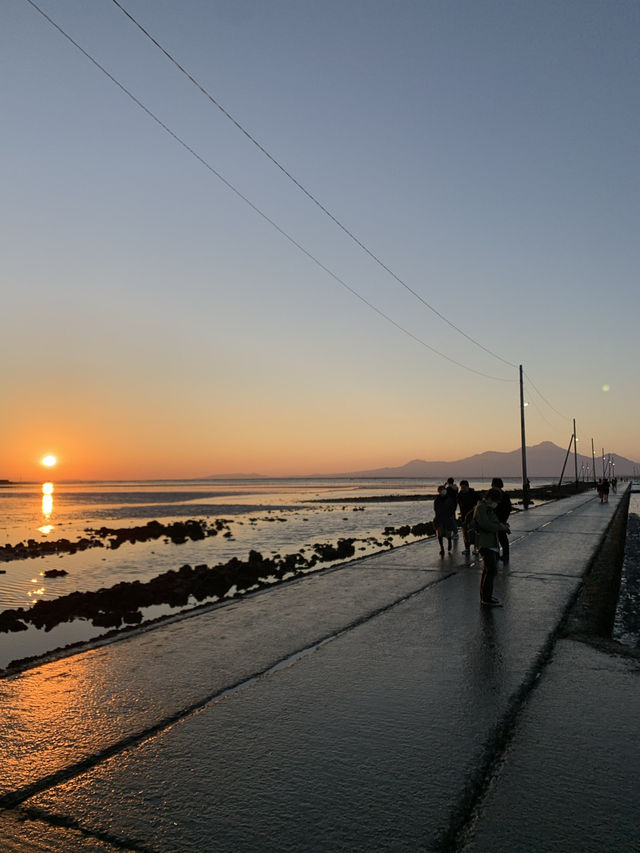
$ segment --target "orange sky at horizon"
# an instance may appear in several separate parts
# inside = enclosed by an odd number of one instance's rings
[[[217,429],[217,440],[207,428],[207,423],[181,423],[180,415],[167,413],[162,423],[140,410],[136,418],[129,416],[126,423],[115,417],[110,424],[103,416],[79,422],[72,417],[66,422],[50,418],[6,435],[0,455],[0,477],[15,481],[62,480],[119,480],[195,478],[213,475],[254,474],[277,476],[329,475],[403,465],[412,460],[453,461],[488,450],[510,452],[520,447],[519,412],[513,412],[495,430],[481,430],[463,419],[443,427],[436,409],[427,429],[397,413],[371,414],[366,418],[336,412],[332,416],[298,423],[265,413],[260,423],[245,419],[234,428]],[[568,446],[569,436],[533,428],[526,433],[528,446],[549,440],[563,447]],[[604,449],[634,460],[639,458],[618,443]],[[579,452],[591,455],[591,436],[580,435]],[[54,468],[43,467],[42,458],[51,453],[58,459]],[[595,438],[596,456],[601,456],[602,443]]]

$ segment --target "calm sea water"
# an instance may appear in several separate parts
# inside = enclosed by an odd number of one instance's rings
[[[80,553],[2,563],[7,575],[0,575],[0,609],[29,605],[37,598],[53,598],[73,590],[89,590],[126,580],[151,578],[163,571],[194,561],[213,565],[235,557],[246,558],[251,548],[267,555],[292,553],[317,542],[335,542],[342,537],[380,537],[387,526],[410,525],[433,518],[430,503],[421,501],[358,503],[359,499],[375,496],[412,496],[433,494],[440,481],[404,480],[315,480],[197,481],[25,484],[0,490],[0,545],[59,539],[79,540],[89,530],[101,527],[132,527],[156,519],[165,523],[185,519],[226,520],[232,535],[178,545],[160,540],[148,543],[124,544],[118,550],[92,549]],[[68,576],[45,582],[44,571],[49,568],[66,569]],[[476,482],[476,488],[487,488],[487,482]],[[342,506],[336,499],[345,499]]]

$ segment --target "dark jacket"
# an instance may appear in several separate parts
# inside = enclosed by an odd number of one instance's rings
[[[456,504],[454,499],[448,494],[444,495],[438,494],[434,501],[434,510],[435,516],[434,521],[434,525],[440,535],[446,535],[448,531],[452,531],[455,524],[455,512]]]
[[[507,529],[507,525],[499,521],[497,514],[497,510],[493,510],[484,500],[480,500],[475,511],[475,518],[477,527],[476,542],[478,548],[492,548],[498,551],[499,547],[498,532],[503,531]]]
[[[457,497],[457,503],[460,510],[460,516],[463,520],[467,516],[468,512],[475,507],[479,499],[477,492],[473,488],[469,488],[468,491],[464,492],[460,490]]]
[[[513,509],[511,501],[509,497],[502,489],[502,497],[495,510],[495,514],[500,522],[505,523],[508,521],[509,516]]]

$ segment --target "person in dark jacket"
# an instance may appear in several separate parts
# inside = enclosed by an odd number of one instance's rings
[[[444,546],[443,541],[446,536],[448,542],[448,551],[451,551],[452,545],[453,527],[455,523],[455,513],[456,505],[455,500],[448,492],[445,485],[439,487],[438,494],[434,501],[434,525],[440,546],[440,557],[444,556]]]
[[[504,524],[508,524],[508,520],[513,507],[509,497],[504,491],[504,487],[503,480],[498,477],[494,477],[491,484],[492,489],[497,489],[500,493],[500,499],[496,508],[495,513],[499,521]],[[498,535],[501,552],[499,559],[506,563],[509,562],[510,554],[510,549],[508,533],[503,530]]]
[[[448,494],[453,500],[453,515],[451,523],[454,539],[458,539],[458,529],[455,517],[455,512],[459,490],[459,488],[453,477],[449,477],[446,482],[445,485]]]
[[[503,605],[493,594],[493,585],[496,574],[499,549],[499,542],[498,537],[501,532],[509,532],[508,524],[500,522],[496,514],[496,509],[499,503],[501,495],[500,489],[491,488],[478,503],[474,513],[475,521],[477,529],[476,540],[483,562],[483,569],[480,587],[480,599],[482,604],[488,606],[499,607]]]
[[[469,486],[468,480],[464,479],[460,481],[460,486],[457,497],[457,502],[460,512],[460,517],[464,542],[464,547],[463,554],[466,556],[470,555],[470,550],[472,542],[467,530],[465,520],[469,512],[474,509],[478,502],[479,497],[476,491]]]

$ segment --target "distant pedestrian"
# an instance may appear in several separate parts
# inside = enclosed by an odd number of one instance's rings
[[[475,550],[475,539],[472,543],[471,537],[467,529],[467,517],[473,510],[478,503],[479,497],[476,491],[469,486],[468,480],[464,479],[460,481],[460,486],[457,498],[457,501],[460,512],[460,517],[464,543],[463,555],[469,556],[471,547],[473,543]]]
[[[449,496],[453,498],[454,504],[452,522],[453,538],[458,539],[458,530],[455,518],[455,508],[457,504],[457,500],[459,489],[453,477],[449,477],[445,484]]]
[[[617,477],[613,477],[611,481],[611,487],[614,494],[617,493]]]
[[[455,516],[456,502],[448,491],[446,485],[439,486],[438,494],[434,501],[434,525],[440,548],[440,557],[444,556],[444,537],[448,542],[448,551],[451,551],[452,547],[453,526],[455,523]]]
[[[500,522],[495,512],[501,498],[501,491],[496,488],[491,488],[478,503],[474,514],[477,531],[476,539],[483,562],[483,569],[480,587],[480,600],[483,605],[497,607],[502,606],[501,601],[493,595],[493,587],[498,565],[499,543],[498,537],[500,532],[509,532],[509,524]]]
[[[496,477],[492,480],[491,486],[499,491],[500,495],[500,499],[495,511],[498,520],[504,524],[508,524],[508,520],[513,508],[511,501],[508,495],[504,490],[504,484],[502,478]],[[505,563],[509,562],[510,556],[510,548],[508,534],[505,530],[499,532],[498,538],[501,549],[501,553],[499,557]]]
[[[609,480],[605,477],[602,481],[602,502],[608,502],[610,487]]]

